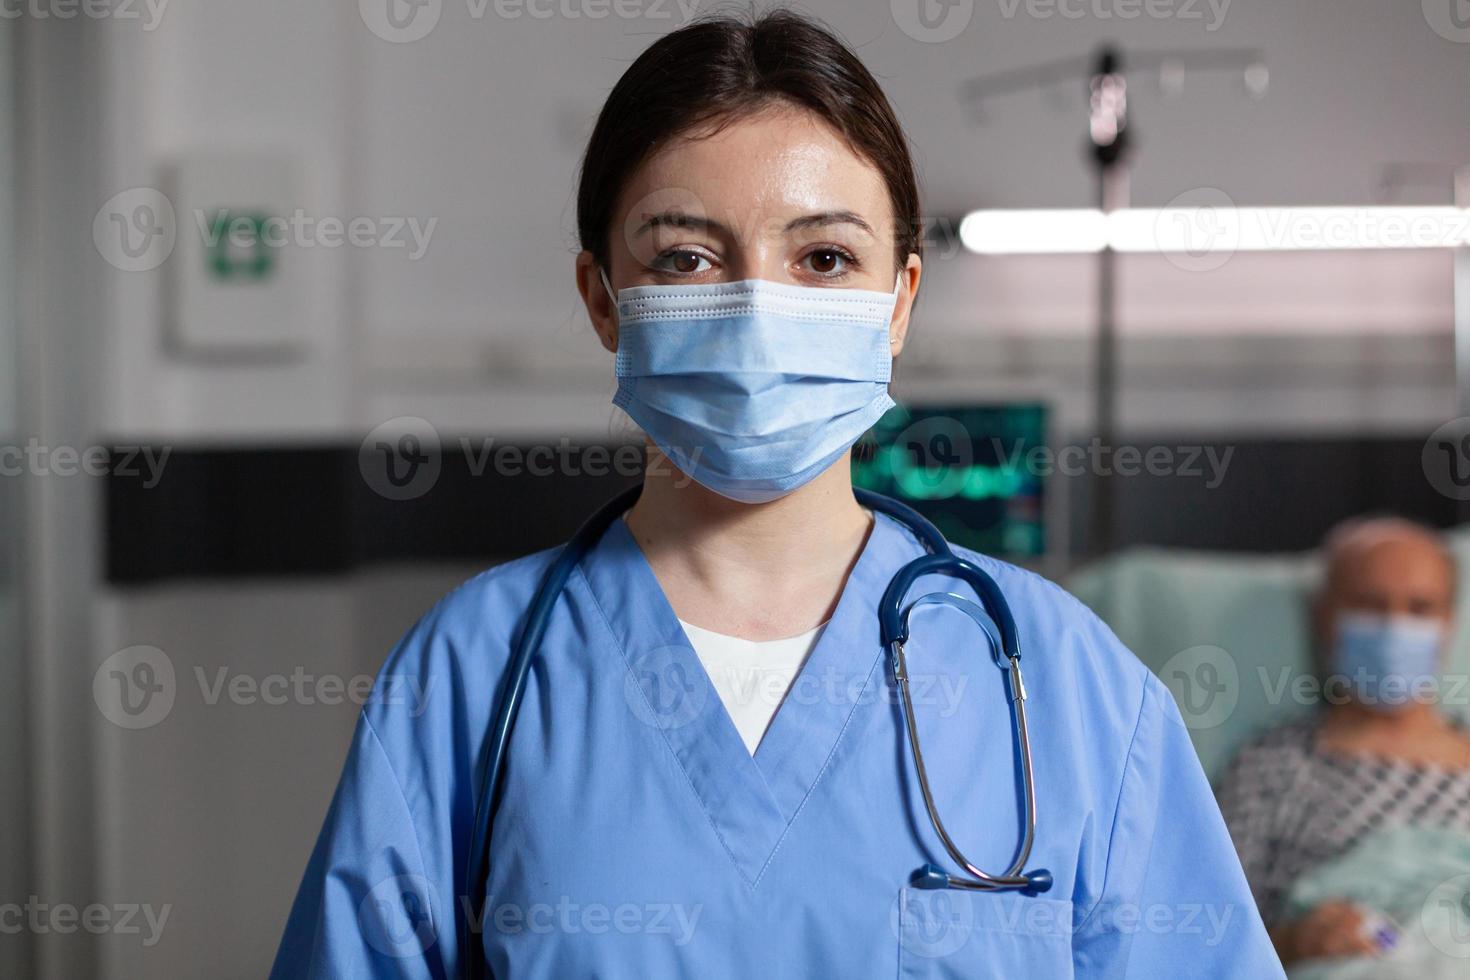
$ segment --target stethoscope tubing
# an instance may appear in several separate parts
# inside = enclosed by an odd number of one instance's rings
[[[915,887],[984,890],[1020,889],[1032,893],[1049,889],[1052,876],[1043,870],[1021,873],[1035,838],[1036,804],[1017,632],[1008,604],[993,579],[970,561],[954,554],[938,529],[914,509],[889,497],[855,487],[856,501],[903,524],[931,553],[906,564],[890,582],[879,605],[880,629],[902,697],[906,727],[926,809],[946,851],[971,877],[952,875],[928,864],[910,880]],[[933,573],[958,577],[975,589],[998,632],[1001,652],[1006,658],[1024,786],[1026,828],[1016,857],[1008,871],[996,877],[985,873],[966,858],[949,835],[939,815],[923,760],[909,688],[903,644],[908,638],[908,618],[902,602],[914,580]],[[468,926],[463,932],[460,952],[463,975],[474,980],[485,977],[487,968],[477,925],[483,921],[484,883],[488,880],[490,830],[500,794],[510,738],[520,708],[531,663],[550,622],[551,613],[571,575],[613,522],[636,502],[642,491],[641,483],[615,496],[586,520],[544,572],[517,639],[502,683],[498,705],[491,725],[479,787],[466,870],[465,897]]]
[[[642,491],[641,483],[615,496],[585,521],[546,570],[525,619],[506,672],[496,714],[490,730],[489,749],[479,785],[465,884],[465,899],[472,914],[468,922],[472,927],[483,921],[484,882],[488,880],[490,827],[498,800],[511,736],[519,710],[531,664],[551,618],[550,614],[573,571],[611,525],[636,502]],[[486,967],[476,928],[465,928],[461,952],[465,976],[477,980],[485,976]]]

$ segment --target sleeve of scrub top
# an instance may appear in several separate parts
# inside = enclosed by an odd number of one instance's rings
[[[1150,673],[1145,680],[1143,701],[1123,775],[1110,840],[1103,894],[1079,925],[1073,950],[1079,976],[1094,978],[1149,978],[1187,976],[1194,980],[1267,980],[1285,975],[1260,918],[1233,845],[1175,702],[1161,682]]]
[[[525,604],[549,552],[483,572],[444,597],[402,638],[389,655],[360,714],[343,772],[293,905],[271,976],[275,980],[302,978],[446,978],[456,974],[463,921],[457,909],[473,809],[472,761],[464,752],[487,729],[495,691],[508,654],[508,626]]]
[[[443,978],[446,974],[435,936],[446,930],[438,918],[451,910],[437,899],[436,888],[426,877],[416,835],[403,794],[378,735],[366,713],[361,714],[344,770],[294,903],[271,975],[272,979],[342,977],[379,978]]]

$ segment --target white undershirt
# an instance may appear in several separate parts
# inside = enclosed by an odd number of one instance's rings
[[[710,631],[679,620],[688,638],[749,752],[753,755],[780,705],[820,636],[826,623],[797,636],[768,641],[752,641]]]

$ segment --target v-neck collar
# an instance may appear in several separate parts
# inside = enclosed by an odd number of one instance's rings
[[[615,520],[596,548],[583,561],[580,567],[625,659],[625,689],[634,713],[661,733],[737,869],[751,888],[758,884],[784,833],[821,777],[857,707],[873,700],[868,688],[880,683],[881,650],[876,603],[909,543],[895,540],[904,533],[884,515],[879,515],[847,579],[834,612],[752,757],[742,740],[628,526]]]

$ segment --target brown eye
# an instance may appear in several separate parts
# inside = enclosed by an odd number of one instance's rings
[[[837,271],[842,257],[834,250],[821,250],[811,254],[810,258],[812,270],[820,274],[830,274]]]
[[[844,277],[858,266],[857,260],[843,248],[833,246],[815,248],[804,255],[801,261],[802,268],[807,274],[824,280],[835,281]]]
[[[705,272],[713,267],[710,259],[700,252],[689,248],[679,248],[664,251],[650,263],[650,267],[662,272],[673,275],[691,275]]]

